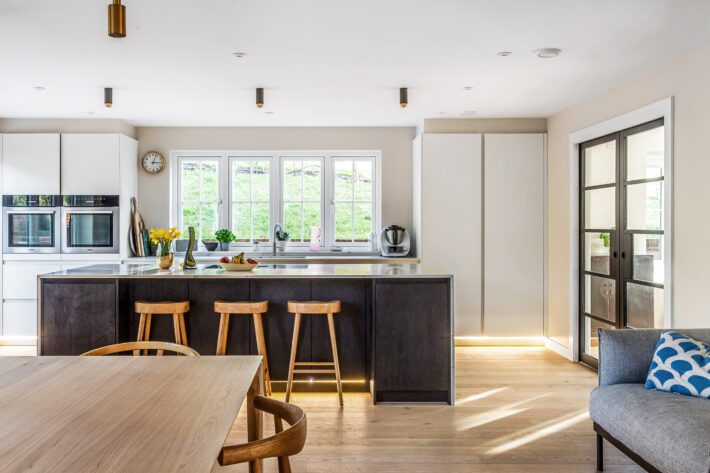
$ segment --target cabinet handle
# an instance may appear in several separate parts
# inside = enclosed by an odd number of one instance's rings
[[[612,257],[615,258],[617,258],[617,251],[613,251],[612,253]]]
[[[623,250],[621,254],[622,259],[626,258],[625,257],[625,253]]]

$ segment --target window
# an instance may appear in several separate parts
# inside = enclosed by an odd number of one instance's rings
[[[171,155],[171,225],[177,225],[185,235],[189,226],[194,226],[198,240],[212,237],[218,228],[230,228],[236,236],[235,246],[251,246],[252,242],[272,243],[272,230],[275,223],[281,223],[291,238],[290,249],[304,250],[310,242],[312,226],[321,228],[321,247],[326,250],[333,246],[345,247],[353,251],[369,251],[372,235],[379,230],[380,203],[378,182],[380,155],[379,151],[359,152],[309,152],[303,151],[211,152],[173,151]]]

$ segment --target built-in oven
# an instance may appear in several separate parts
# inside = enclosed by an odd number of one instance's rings
[[[3,253],[43,254],[60,252],[60,209],[61,197],[56,195],[3,195],[2,199],[3,207]]]
[[[119,196],[109,195],[64,195],[62,199],[62,220],[63,224],[61,248],[62,253],[115,254],[119,254]]]

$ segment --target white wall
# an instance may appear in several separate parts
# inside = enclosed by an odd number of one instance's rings
[[[710,126],[710,45],[706,45],[668,61],[654,65],[630,77],[605,93],[554,115],[548,119],[548,315],[546,323],[547,335],[555,341],[569,347],[569,248],[572,243],[569,236],[569,201],[578,197],[569,195],[569,134],[671,96],[675,96],[674,126],[673,205],[674,225],[673,263],[674,297],[673,315],[675,327],[710,327],[707,292],[710,282],[707,253],[707,237],[710,233],[710,219],[707,215],[707,204],[710,200],[710,148],[707,144],[707,137]]]

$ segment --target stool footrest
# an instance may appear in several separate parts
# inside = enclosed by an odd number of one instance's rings
[[[334,374],[337,372],[333,369],[334,370],[304,369],[302,370],[293,370],[293,374]]]
[[[295,362],[294,365],[297,366],[334,366],[334,362]]]

